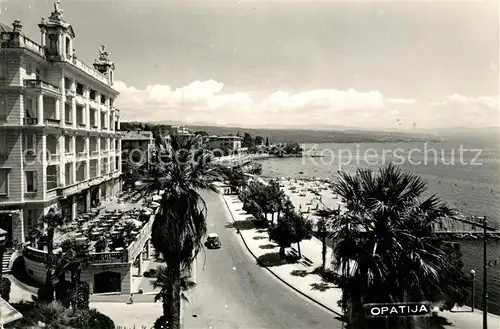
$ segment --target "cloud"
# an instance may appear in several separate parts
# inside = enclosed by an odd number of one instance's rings
[[[458,94],[455,94],[448,96],[444,99],[440,101],[431,102],[429,105],[433,107],[437,107],[449,105],[455,105],[476,106],[483,106],[489,108],[498,108],[498,97],[486,97],[488,96],[471,97]]]
[[[351,89],[344,91],[332,89],[311,90],[297,93],[290,93],[283,91],[277,91],[269,94],[261,99],[253,99],[248,92],[224,92],[224,83],[212,80],[205,81],[195,81],[185,86],[175,89],[167,85],[150,85],[140,90],[121,81],[115,81],[114,87],[121,93],[115,105],[121,110],[123,120],[180,121],[204,121],[218,123],[272,124],[287,123],[307,123],[308,117],[322,122],[328,114],[346,111],[372,111],[382,109],[384,105],[384,96],[377,91],[361,92]]]
[[[411,99],[393,98],[385,98],[379,91],[359,91],[351,88],[346,90],[328,89],[309,90],[293,93],[281,90],[258,95],[252,92],[232,92],[226,91],[224,83],[213,80],[193,82],[185,86],[175,88],[168,85],[150,85],[143,88],[137,88],[117,80],[113,86],[121,93],[115,104],[121,111],[122,120],[159,121],[203,122],[224,125],[265,126],[265,125],[314,127],[329,125],[341,125],[371,128],[383,128],[412,129],[414,124],[420,128],[468,125],[477,127],[490,126],[498,122],[498,97],[469,97],[457,94],[446,97],[441,101],[426,105]]]
[[[411,104],[415,103],[415,100],[411,99],[396,98],[392,98],[388,101],[394,104]]]

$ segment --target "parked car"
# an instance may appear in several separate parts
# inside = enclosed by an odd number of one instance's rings
[[[206,245],[208,249],[219,249],[221,246],[220,238],[219,238],[218,234],[214,233],[212,233],[208,234]]]

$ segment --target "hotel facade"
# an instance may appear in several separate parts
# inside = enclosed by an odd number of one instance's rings
[[[8,247],[15,247],[17,243],[24,243],[27,234],[36,224],[39,217],[53,207],[74,218],[77,214],[87,211],[93,206],[114,198],[121,189],[121,163],[120,112],[113,106],[119,93],[113,88],[114,65],[104,47],[100,47],[97,57],[93,65],[87,64],[77,57],[74,48],[75,33],[71,25],[64,21],[62,12],[57,1],[50,16],[39,23],[40,41],[36,42],[23,34],[21,21],[15,20],[11,27],[0,24],[0,227],[8,232]]]

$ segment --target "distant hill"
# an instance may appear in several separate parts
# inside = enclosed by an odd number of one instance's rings
[[[367,131],[350,129],[344,130],[317,130],[295,129],[261,128],[253,128],[233,127],[206,125],[200,125],[188,124],[187,127],[193,131],[205,131],[210,135],[223,135],[240,133],[242,134],[246,132],[253,136],[260,136],[269,138],[270,142],[288,142],[311,143],[379,143],[414,142],[439,141],[440,139],[427,133],[416,133],[412,134],[399,132]],[[180,125],[176,122],[160,122],[163,124]]]

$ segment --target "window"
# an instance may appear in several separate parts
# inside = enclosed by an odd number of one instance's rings
[[[101,103],[101,104],[105,104],[106,100],[106,99],[105,95],[101,95],[100,99]]]
[[[5,169],[0,169],[0,195],[4,196],[8,196],[9,188],[9,171]]]
[[[0,96],[0,119],[5,119],[7,116],[7,95],[3,94],[1,95]]]
[[[31,75],[32,73],[32,66],[31,64],[27,64],[26,69],[26,73],[27,75]]]
[[[5,157],[8,155],[7,152],[7,136],[6,131],[1,131],[0,134],[0,157]]]
[[[65,136],[65,153],[72,153],[72,137],[70,136]]]
[[[34,134],[26,134],[25,136],[24,134],[25,142],[25,150],[28,151],[36,152],[36,135]]]
[[[27,214],[27,225],[29,230],[33,229],[33,228],[37,222],[38,219],[37,212],[38,214],[37,210],[33,209],[28,209]]]
[[[37,190],[37,172],[35,171],[26,171],[26,192],[36,192]]]

